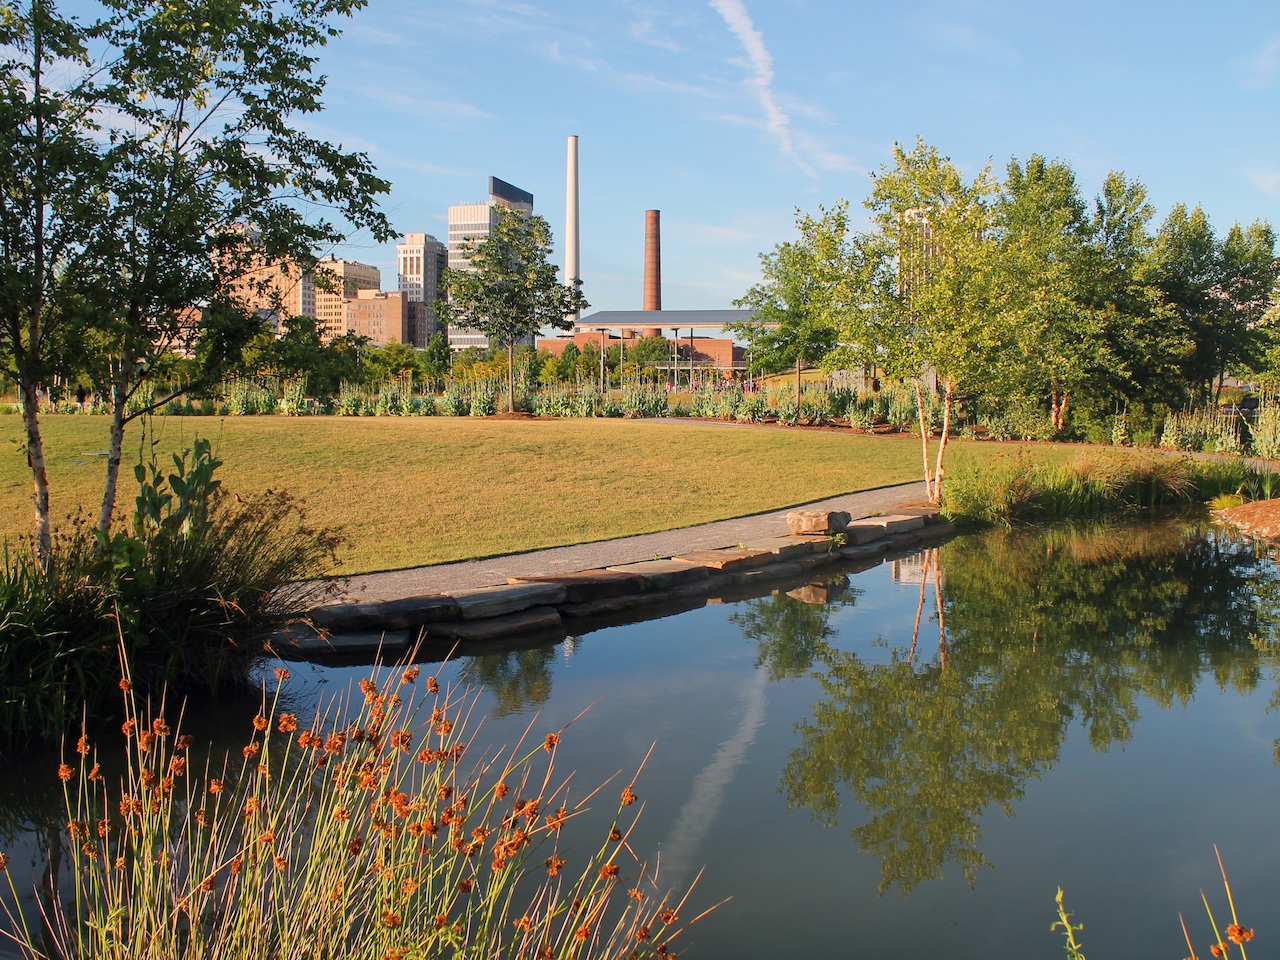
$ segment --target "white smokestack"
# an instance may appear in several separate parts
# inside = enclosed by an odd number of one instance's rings
[[[566,284],[571,285],[580,278],[578,183],[578,136],[570,135],[567,144],[566,206],[565,245],[565,259],[564,272]],[[566,317],[576,324],[579,319],[579,313],[575,311]]]

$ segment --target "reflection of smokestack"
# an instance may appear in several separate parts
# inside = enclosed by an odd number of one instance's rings
[[[658,311],[662,310],[661,299],[660,215],[660,210],[647,210],[645,216],[645,254],[643,300],[643,311]]]
[[[566,216],[565,239],[565,283],[571,287],[580,277],[578,196],[579,192],[578,173],[578,137],[570,135],[567,141]],[[575,323],[579,320],[579,312],[575,311],[565,318]]]

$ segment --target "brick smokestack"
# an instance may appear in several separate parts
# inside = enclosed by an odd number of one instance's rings
[[[643,311],[658,311],[662,310],[661,299],[660,215],[659,210],[647,210],[645,216],[645,254],[643,300]]]

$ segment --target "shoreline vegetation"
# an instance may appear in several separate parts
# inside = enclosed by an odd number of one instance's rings
[[[414,666],[380,668],[306,719],[289,710],[286,669],[278,668],[240,753],[202,761],[196,744],[123,681],[123,757],[99,755],[91,733],[83,733],[56,772],[66,798],[68,898],[38,889],[35,909],[22,910],[32,891],[18,889],[0,850],[0,913],[20,955],[31,960],[174,958],[378,958],[396,960],[443,955],[538,960],[676,960],[672,946],[696,916],[684,916],[687,894],[661,888],[657,870],[641,862],[629,841],[643,808],[636,790],[640,776],[585,789],[555,767],[564,727],[544,734],[531,728],[521,741],[494,755],[469,751],[475,694],[449,689]],[[584,841],[574,823],[588,808],[612,803],[617,810],[599,842]]]

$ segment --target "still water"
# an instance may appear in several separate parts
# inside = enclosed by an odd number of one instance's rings
[[[1182,523],[971,534],[924,553],[731,604],[713,604],[665,619],[598,630],[557,644],[440,665],[440,681],[472,684],[480,691],[480,745],[514,743],[531,724],[535,741],[583,713],[563,735],[557,763],[585,790],[619,773],[626,782],[656,743],[636,788],[646,807],[633,844],[676,887],[702,872],[689,912],[731,898],[674,945],[685,958],[1061,957],[1060,936],[1050,932],[1056,888],[1063,886],[1089,959],[1187,956],[1177,914],[1185,914],[1204,956],[1211,941],[1199,891],[1226,915],[1213,844],[1223,852],[1243,925],[1258,928],[1255,952],[1275,956],[1280,938],[1280,858],[1277,687],[1280,675],[1280,577],[1274,564],[1220,531]],[[357,681],[366,669],[292,665],[290,688],[300,706]],[[599,822],[607,823],[613,804],[602,802]],[[599,832],[584,822],[584,843]]]

